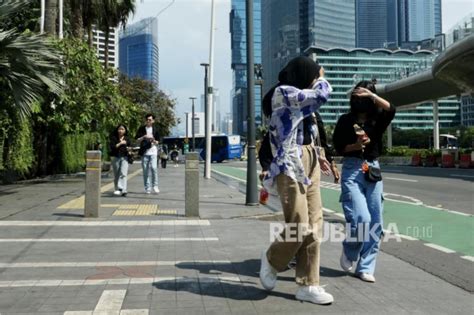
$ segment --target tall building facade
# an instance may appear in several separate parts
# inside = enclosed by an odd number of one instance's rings
[[[326,77],[333,87],[333,92],[327,104],[321,107],[319,111],[326,125],[334,125],[340,116],[349,110],[348,92],[358,81],[376,79],[378,83],[389,83],[429,68],[436,57],[432,51],[419,51],[415,52],[407,50],[392,51],[385,49],[370,50],[359,48],[350,50],[344,49],[328,49],[312,47],[305,52],[324,66]],[[399,110],[393,122],[394,127],[402,129],[433,129],[433,113],[432,104],[421,104],[414,109],[404,110]],[[450,127],[460,125],[460,105],[459,100],[455,99],[444,99],[439,101],[439,109],[440,127]]]
[[[127,27],[120,35],[120,57],[119,68],[120,72],[130,77],[138,77],[152,82],[157,88],[159,84],[159,60],[158,37],[158,22],[156,18],[146,18]]]
[[[118,28],[110,28],[109,40],[108,45],[108,61],[109,67],[118,68],[119,66],[119,47]],[[94,26],[92,30],[92,34],[93,36],[92,40],[92,44],[95,50],[96,50],[96,54],[101,64],[105,64],[105,49],[106,45],[105,40],[105,33]]]
[[[406,42],[418,42],[433,38],[442,32],[442,5],[441,0],[356,0],[356,47],[372,49],[388,47],[401,47]]]
[[[246,0],[232,0],[230,16],[231,50],[232,60],[231,67],[233,71],[232,107],[233,115],[233,133],[243,135],[247,132],[246,126],[248,113],[247,108],[247,52],[246,47],[247,43],[246,38]],[[261,0],[254,0],[253,14],[254,16],[254,61],[255,65],[262,65],[262,51],[261,4]],[[255,120],[257,125],[262,123],[261,104],[262,97],[260,85],[256,83],[254,87],[255,93],[254,101],[255,105]]]
[[[385,47],[393,43],[398,45],[399,39],[398,29],[399,27],[399,15],[398,0],[357,0],[355,12],[356,20],[356,46],[364,48],[372,49]]]
[[[351,48],[355,47],[355,0],[262,0],[262,31],[263,35],[262,48],[263,70],[264,78],[263,91],[267,91],[276,83],[279,71],[293,58],[302,54],[305,49],[313,45],[329,48],[336,47]]]

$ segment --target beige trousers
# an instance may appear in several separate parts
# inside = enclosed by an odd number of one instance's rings
[[[296,282],[301,285],[319,285],[320,257],[320,244],[322,236],[323,219],[320,189],[320,180],[321,174],[314,146],[308,145],[302,147],[303,151],[302,161],[304,166],[305,172],[312,181],[312,185],[306,186],[292,179],[285,174],[281,174],[276,177],[277,188],[280,198],[286,223],[293,223],[293,228],[288,225],[281,234],[283,241],[277,240],[271,245],[267,252],[267,257],[271,265],[279,272],[285,270],[291,259],[296,256],[297,263],[296,268]],[[308,226],[308,229],[304,228],[300,229],[294,227],[295,222],[298,226]],[[288,234],[293,237],[287,238]]]

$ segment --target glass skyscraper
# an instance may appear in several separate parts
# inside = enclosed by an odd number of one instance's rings
[[[276,83],[279,71],[293,58],[302,54],[305,49],[313,45],[328,48],[336,47],[351,48],[355,47],[355,0],[262,0],[262,26],[263,40],[262,47],[263,51],[264,91],[266,91]]]
[[[242,135],[246,133],[247,113],[247,76],[246,23],[246,0],[232,0],[232,7],[230,15],[231,50],[232,58],[233,82],[232,99],[233,121],[233,132]],[[254,0],[254,6],[253,10],[254,20],[254,61],[255,65],[262,65],[262,39],[261,16],[261,0]],[[261,82],[256,81],[255,88],[255,112],[256,118],[255,120],[257,125],[261,124],[262,120],[261,106],[262,92]]]
[[[305,52],[314,59],[318,60],[320,64],[324,66],[326,77],[333,87],[333,92],[328,102],[319,111],[326,125],[334,125],[340,116],[349,110],[348,92],[358,81],[376,79],[378,83],[388,83],[429,68],[435,58],[435,53],[424,50],[414,52],[407,50],[398,50],[394,52],[386,49],[379,49],[371,50],[360,48],[350,50],[344,49],[328,49],[312,47]],[[433,129],[433,111],[432,104],[422,104],[413,109],[398,110],[392,126],[403,129]],[[441,128],[460,125],[460,103],[456,98],[439,100],[439,115]]]
[[[158,23],[156,18],[148,18],[140,21],[129,26],[120,34],[119,51],[119,68],[120,72],[130,77],[138,77],[152,82],[157,88],[159,83],[159,61],[158,38]]]
[[[434,38],[436,34],[441,34],[442,27],[441,4],[441,0],[356,0],[356,43],[357,47],[371,49],[389,47],[401,47],[406,42],[417,42],[428,39]]]

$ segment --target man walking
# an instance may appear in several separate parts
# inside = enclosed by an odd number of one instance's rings
[[[152,188],[155,193],[159,193],[158,182],[157,158],[158,152],[157,145],[159,141],[159,134],[157,130],[154,126],[155,118],[154,114],[147,114],[145,117],[145,125],[140,127],[138,130],[135,138],[140,142],[140,150],[139,152],[142,157],[142,164],[145,193],[150,194]]]

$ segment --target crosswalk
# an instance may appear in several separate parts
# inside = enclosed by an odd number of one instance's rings
[[[41,313],[50,306],[56,311],[69,315],[103,314],[132,315],[149,314],[150,304],[144,302],[141,308],[125,308],[124,303],[128,290],[146,285],[150,288],[169,283],[182,286],[211,285],[219,286],[226,282],[241,284],[241,278],[232,274],[211,273],[202,275],[196,270],[211,270],[216,266],[232,266],[231,262],[223,254],[221,259],[194,259],[192,253],[180,250],[180,244],[188,245],[194,242],[200,248],[210,247],[219,242],[219,238],[214,235],[209,220],[111,220],[97,221],[86,220],[78,221],[21,221],[15,220],[0,222],[0,313],[17,312],[15,301],[31,293],[36,293],[40,290],[74,290],[72,292],[86,288],[99,288],[96,295],[100,297],[95,307],[86,310],[80,307],[74,310],[75,300],[74,294],[64,297],[64,305],[32,305],[28,309],[31,314]],[[192,271],[189,276],[178,275],[175,271],[179,267]],[[160,259],[162,254],[176,254],[176,259]],[[155,260],[139,259],[152,256],[149,250],[156,250]],[[12,297],[11,302],[2,300],[2,293]],[[70,260],[72,252],[79,259]],[[102,259],[90,260],[88,255]],[[112,260],[105,259],[114,256],[120,259]],[[122,244],[123,251],[118,247],[113,244]],[[47,259],[40,260],[34,258],[42,257]],[[86,244],[78,247],[74,244]],[[138,259],[131,260],[131,255]],[[134,252],[128,254],[127,249]],[[75,235],[84,236],[79,238]]]

